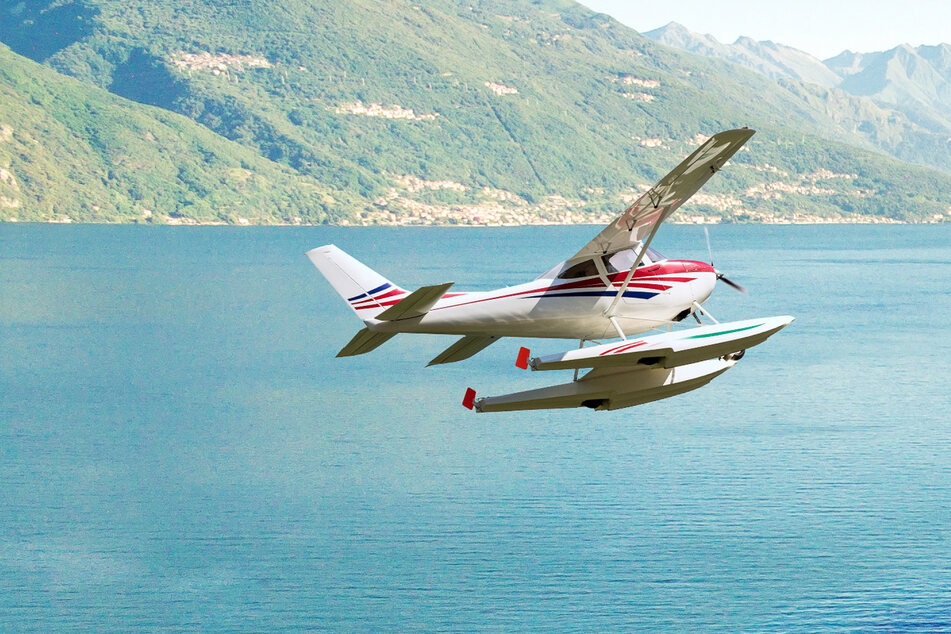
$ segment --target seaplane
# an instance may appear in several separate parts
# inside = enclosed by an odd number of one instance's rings
[[[472,411],[487,412],[583,407],[598,410],[615,410],[675,396],[703,386],[736,364],[748,348],[760,343],[792,322],[794,317],[779,316],[720,323],[704,307],[718,280],[746,292],[707,262],[667,259],[651,246],[660,226],[744,145],[755,131],[745,128],[715,133],[575,254],[547,270],[532,281],[487,292],[450,292],[453,282],[425,286],[412,291],[400,287],[332,244],[307,251],[308,258],[365,325],[338,353],[338,358],[368,353],[401,332],[462,336],[427,364],[438,365],[466,360],[504,337],[578,340],[579,347],[560,353],[532,357],[529,349],[521,346],[514,364],[521,369],[573,372],[570,382],[497,396],[478,397],[474,389],[468,388],[461,404]]]

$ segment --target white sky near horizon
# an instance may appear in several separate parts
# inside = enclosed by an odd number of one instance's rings
[[[805,51],[820,59],[832,57],[847,49],[856,52],[884,51],[904,43],[913,45],[951,43],[951,1],[945,0],[863,0],[803,0],[787,3],[740,0],[688,0],[665,2],[641,0],[578,0],[584,5],[596,11],[608,14],[639,32],[649,31],[675,21],[696,33],[710,34],[723,43],[732,43],[740,36],[748,36],[756,40],[769,40]]]

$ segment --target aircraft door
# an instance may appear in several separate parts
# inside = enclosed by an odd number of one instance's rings
[[[637,259],[636,247],[617,252],[603,257],[602,262],[607,274],[607,278],[612,279],[618,286],[612,287],[618,290]],[[634,286],[629,286],[621,300],[628,305],[642,304],[648,298],[644,291]],[[653,263],[651,250],[649,249],[642,259],[639,271],[647,272],[660,269],[660,265]]]

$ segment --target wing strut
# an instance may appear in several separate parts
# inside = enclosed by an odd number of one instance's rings
[[[573,382],[577,382],[579,378],[579,368],[575,368],[574,371]],[[579,343],[579,349],[582,349],[584,347],[585,339],[581,339]]]
[[[614,319],[616,308],[621,298],[628,287],[650,244],[662,223],[658,222],[654,225],[649,235],[639,250],[635,261],[618,292],[605,314],[613,323],[623,339],[625,338],[619,327]]]
[[[616,320],[615,316],[611,315],[608,319],[615,329],[619,336],[622,340],[626,340],[625,334]]]

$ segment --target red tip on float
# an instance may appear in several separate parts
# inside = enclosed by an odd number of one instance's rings
[[[515,363],[516,367],[523,369],[528,369],[528,359],[530,355],[530,350],[525,347],[521,347],[518,354],[517,359]]]
[[[476,391],[472,387],[467,388],[462,404],[466,409],[472,410],[474,405],[474,400],[476,395]]]

